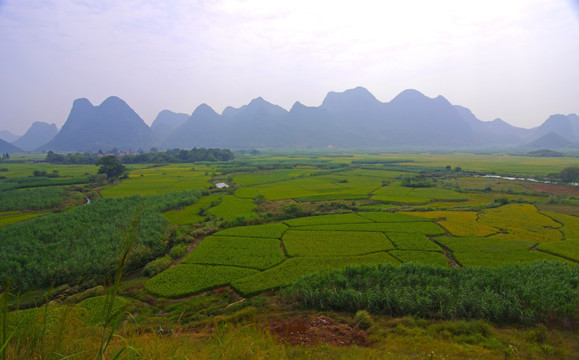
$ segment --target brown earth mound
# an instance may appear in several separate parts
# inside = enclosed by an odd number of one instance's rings
[[[543,184],[524,184],[525,187],[531,190],[536,191],[541,193],[559,195],[579,195],[579,187],[575,186],[565,185]]]
[[[353,328],[346,324],[338,323],[326,316],[314,316],[280,320],[269,324],[270,332],[278,337],[284,342],[293,345],[306,345],[327,344],[335,346],[348,346],[352,345],[365,346],[368,344],[367,339],[367,334],[364,330]]]

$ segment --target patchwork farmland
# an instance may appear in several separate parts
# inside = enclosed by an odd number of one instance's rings
[[[283,317],[286,312],[309,314],[305,308],[346,312],[339,316],[353,322],[355,312],[366,311],[373,324],[367,334],[384,334],[401,342],[402,334],[422,338],[430,325],[437,335],[432,340],[459,347],[471,356],[486,351],[503,356],[513,341],[524,356],[568,358],[573,350],[565,325],[576,323],[577,289],[579,285],[579,205],[571,186],[563,183],[533,187],[527,181],[480,177],[488,172],[555,181],[553,171],[574,164],[573,158],[558,158],[554,162],[528,157],[461,154],[390,154],[278,155],[239,156],[236,161],[187,164],[157,164],[129,165],[126,177],[112,180],[97,176],[97,167],[40,163],[37,168],[54,177],[33,178],[34,164],[7,163],[0,190],[0,275],[9,281],[12,292],[22,294],[15,300],[2,293],[8,309],[33,307],[46,302],[70,304],[86,330],[103,325],[103,306],[127,324],[122,334],[150,333],[152,328],[173,327],[185,332],[203,327],[215,332],[221,322],[234,326]],[[471,341],[469,351],[456,336],[439,337],[435,326],[461,327],[464,321],[485,321],[489,334]],[[532,339],[507,328],[497,332],[494,325],[508,326],[512,322],[538,332],[548,323],[547,338],[558,336],[560,349],[548,352],[531,344]],[[9,318],[34,329],[32,309],[15,312]],[[495,280],[507,276],[525,279],[527,286]],[[404,330],[391,321],[415,321]],[[561,299],[547,298],[538,290],[547,289]],[[23,336],[29,336],[27,327],[17,327]],[[397,286],[385,284],[386,279],[397,279]],[[463,282],[462,288],[449,285],[455,281]],[[63,316],[63,310],[56,310],[52,317]],[[19,345],[9,344],[12,355]],[[115,303],[107,303],[112,290]],[[214,186],[226,182],[226,189]]]

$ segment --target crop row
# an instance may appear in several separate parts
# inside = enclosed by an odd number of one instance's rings
[[[212,236],[203,240],[183,261],[183,263],[188,263],[237,266],[258,269],[267,269],[283,261],[285,257],[281,249],[279,240],[272,238],[263,238],[232,236]]]
[[[228,284],[237,279],[247,277],[254,274],[258,274],[258,271],[246,268],[226,266],[219,266],[192,264],[181,264],[167,270],[148,280],[145,285],[146,290],[156,295],[169,298],[183,297]]]
[[[236,218],[240,216],[249,216],[255,213],[253,211],[256,207],[252,199],[242,199],[231,195],[223,196],[220,204],[208,210],[209,213],[221,219],[227,220],[231,220]]]
[[[381,252],[360,256],[320,257],[302,257],[290,258],[279,265],[267,270],[246,277],[242,277],[230,283],[236,290],[245,295],[252,295],[266,290],[279,288],[279,287],[290,284],[298,280],[303,276],[311,273],[335,269],[343,268],[350,265],[361,264],[377,264],[388,263],[399,264],[399,261],[395,259],[386,252]]]
[[[288,256],[314,257],[357,255],[365,254],[373,252],[391,250],[395,248],[389,239],[381,232],[328,231],[314,231],[288,230],[284,235],[282,239]]]
[[[436,220],[437,224],[441,226],[452,235],[462,237],[476,236],[483,237],[498,233],[499,230],[491,226],[477,222],[478,212],[462,211],[430,211],[428,212],[413,212],[410,214]]]
[[[553,242],[543,243],[538,246],[538,249],[549,253],[553,254],[579,262],[579,239],[571,239],[558,242]]]
[[[300,230],[323,231],[345,231],[368,232],[382,232],[389,233],[393,232],[400,233],[413,233],[431,236],[443,235],[445,231],[432,222],[412,222],[410,223],[374,223],[352,224],[320,225],[303,226],[298,229]]]
[[[534,206],[529,204],[510,204],[498,208],[485,210],[479,216],[479,222],[502,230],[505,232],[494,236],[500,238],[516,240],[524,240],[536,242],[557,241],[562,240],[562,233],[556,229],[561,227],[561,224],[542,214],[540,214]]]
[[[239,236],[254,237],[275,238],[279,239],[288,228],[289,227],[281,223],[273,223],[271,224],[260,225],[246,226],[242,226],[225,229],[218,232],[213,235],[215,236]]]
[[[415,250],[432,251],[436,251],[441,252],[442,250],[439,246],[423,234],[415,233],[400,233],[390,232],[386,234],[398,250]]]

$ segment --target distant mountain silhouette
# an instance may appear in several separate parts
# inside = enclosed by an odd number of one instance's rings
[[[486,122],[480,120],[467,108],[452,104],[442,96],[430,98],[416,90],[404,90],[389,102],[381,102],[362,86],[342,92],[329,92],[319,107],[310,107],[297,102],[288,111],[259,97],[238,108],[226,107],[221,115],[205,104],[200,104],[190,116],[165,110],[158,114],[151,128],[147,127],[139,116],[121,99],[112,96],[96,108],[86,99],[76,100],[67,121],[58,135],[48,144],[41,146],[40,150],[68,151],[105,150],[115,147],[119,149],[147,149],[153,145],[162,148],[218,147],[235,149],[246,148],[298,149],[317,148],[410,148],[414,149],[508,147],[526,145],[530,146],[551,147],[544,144],[551,141],[556,145],[570,146],[579,140],[579,118],[576,114],[551,116],[543,125],[534,129],[525,129],[513,126],[500,119]],[[552,132],[568,139],[571,145],[552,135],[542,138]]]
[[[579,117],[575,114],[564,115],[560,114],[556,114],[550,116],[543,124],[536,128],[532,129],[532,139],[538,139],[552,132],[560,136],[573,141],[579,140]]]
[[[462,118],[471,128],[476,135],[476,143],[479,144],[495,145],[520,143],[521,139],[529,136],[531,132],[530,130],[513,126],[500,119],[496,119],[492,121],[486,122],[480,120],[467,108],[455,104],[454,108]]]
[[[39,122],[37,121],[32,124],[25,134],[12,144],[26,151],[32,151],[48,142],[53,139],[58,132],[58,130],[55,124],[50,124],[43,122]]]
[[[189,115],[181,113],[177,113],[167,110],[163,110],[158,114],[156,118],[151,125],[151,129],[153,134],[154,141],[160,143],[164,141],[166,137],[172,133],[176,129],[184,123],[189,117]]]
[[[99,106],[93,106],[86,98],[74,100],[73,106],[66,122],[59,133],[48,143],[42,146],[37,150],[44,151],[88,151],[109,150],[115,147],[120,150],[134,149],[148,149],[152,143],[152,131],[138,115],[120,98],[112,96],[108,98]]]
[[[19,153],[23,152],[23,150],[1,139],[0,140],[0,155],[3,154],[7,153],[11,154],[15,153]]]
[[[167,148],[176,147],[209,146],[239,148],[258,147],[277,148],[324,148],[330,147],[353,148],[415,146],[471,146],[476,139],[476,134],[451,104],[442,96],[432,99],[415,90],[405,90],[389,103],[381,103],[366,88],[358,87],[339,93],[330,91],[319,107],[307,107],[298,102],[289,111],[268,102],[260,97],[237,109],[228,106],[220,116],[204,104],[207,111],[200,112],[196,110],[188,120],[168,137],[162,145]]]
[[[7,130],[0,130],[0,139],[1,139],[9,143],[12,143],[20,138],[20,135],[16,135],[11,132]]]
[[[558,149],[574,147],[578,147],[577,144],[571,141],[555,132],[552,131],[531,142],[522,146],[525,147],[530,148],[551,149]]]

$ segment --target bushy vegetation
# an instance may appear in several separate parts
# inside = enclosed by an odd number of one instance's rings
[[[0,191],[0,211],[22,210],[31,209],[35,210],[51,208],[52,207],[61,205],[62,201],[62,196],[64,193],[64,189],[57,187],[51,187],[47,188],[40,188],[4,191]]]
[[[161,152],[156,151],[134,155],[125,155],[121,157],[122,162],[126,164],[161,163],[188,163],[204,161],[228,161],[234,159],[234,153],[227,149],[222,149],[212,148],[208,149],[204,148],[194,148],[190,150],[182,149],[172,149]]]
[[[137,240],[130,253],[129,269],[142,266],[165,251],[167,240],[165,234],[167,223],[160,213],[169,209],[193,203],[200,195],[199,190],[147,197],[136,196],[122,199],[104,199],[93,201],[90,205],[77,208],[73,211],[55,214],[0,228],[0,279],[11,283],[13,289],[24,290],[37,287],[44,288],[52,285],[69,284],[81,284],[87,286],[95,282],[101,282],[114,274],[123,240],[131,224],[137,224]]]
[[[126,164],[163,163],[187,163],[203,161],[226,161],[234,159],[234,154],[229,150],[223,149],[194,148],[190,150],[180,149],[173,149],[165,151],[160,151],[142,152],[136,155],[128,154],[119,154],[121,161]],[[46,156],[45,161],[49,163],[66,164],[95,164],[102,155],[102,153],[76,153],[60,154],[49,151]],[[115,150],[112,155],[117,156]]]
[[[365,309],[371,313],[398,316],[409,315],[450,319],[468,319],[475,318],[507,323],[529,323],[556,318],[563,320],[574,315],[577,311],[579,279],[579,268],[558,263],[538,262],[527,265],[507,265],[496,268],[469,268],[465,269],[445,268],[417,264],[365,266],[349,267],[343,270],[315,274],[306,276],[282,292],[285,297],[297,300],[309,307],[354,312]]]

